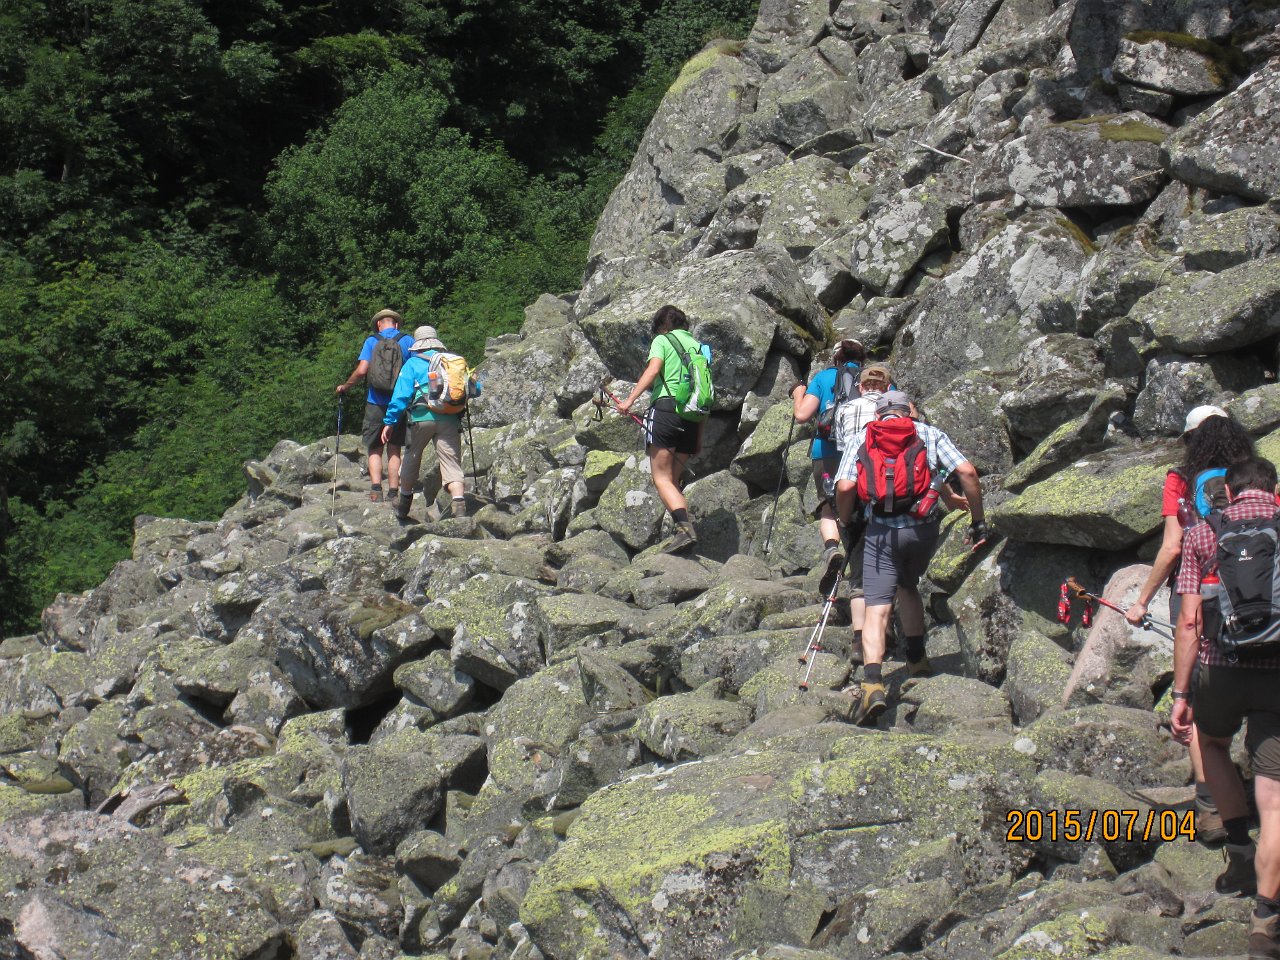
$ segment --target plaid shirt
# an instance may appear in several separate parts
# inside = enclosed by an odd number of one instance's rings
[[[930,470],[947,476],[967,460],[948,436],[936,427],[917,422],[915,426],[918,436],[924,441]],[[861,443],[845,448],[835,480],[848,480],[856,483],[858,472],[858,456],[865,442],[865,432]],[[868,504],[867,516],[877,524],[893,528],[907,528],[934,522],[936,518],[919,519],[910,512],[896,516],[873,515]]]
[[[1181,567],[1177,576],[1176,592],[1180,594],[1199,594],[1205,573],[1211,571],[1216,561],[1217,538],[1208,522],[1201,522],[1185,531],[1182,546]],[[1223,512],[1224,519],[1228,521],[1266,519],[1277,514],[1277,502],[1273,495],[1261,491],[1245,490]],[[1246,666],[1251,668],[1280,669],[1280,656],[1250,658],[1232,662],[1223,653],[1215,638],[1208,638],[1201,636],[1198,661],[1207,666]]]

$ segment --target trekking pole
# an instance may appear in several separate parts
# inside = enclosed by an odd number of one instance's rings
[[[607,381],[601,383],[600,388],[600,392],[601,396],[593,399],[593,402],[601,411],[605,406],[604,398],[607,397],[615,410],[621,408],[621,402],[608,388]],[[634,413],[629,411],[627,415],[638,425],[643,428],[644,424],[641,418]]]
[[[771,538],[775,520],[777,508],[786,471],[787,458],[792,441],[796,420],[793,413],[786,443],[782,452],[780,470],[775,492],[770,521],[763,549],[763,554],[768,554],[771,543]]]
[[[1126,615],[1126,610],[1118,605],[1100,596],[1090,592],[1072,576],[1067,578],[1063,587],[1069,590],[1078,598],[1090,603],[1097,603],[1122,615]],[[1173,629],[1173,625],[1153,617],[1148,614],[1143,616],[1141,623],[1144,629],[1164,635],[1163,631],[1157,628]],[[1061,604],[1060,606],[1060,620],[1061,618]]]
[[[816,659],[816,655],[822,651],[821,644],[830,613],[836,599],[840,581],[844,573],[845,565],[842,565],[825,603],[818,623],[811,634],[809,641],[804,652],[798,659],[800,664],[808,664],[803,678],[799,684],[799,689],[803,692],[809,691],[809,681]]]
[[[464,408],[466,425],[468,440],[472,463],[472,487],[474,495],[478,481],[478,471],[476,465],[474,446],[474,440],[469,410],[469,403]]]
[[[343,405],[340,397],[337,407],[337,437],[335,442],[334,473],[332,488],[331,518],[336,514],[336,498],[341,437],[342,427]]]

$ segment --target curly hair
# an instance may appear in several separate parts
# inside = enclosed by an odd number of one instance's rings
[[[1190,482],[1203,470],[1230,467],[1235,464],[1252,459],[1256,456],[1254,443],[1248,432],[1232,417],[1211,416],[1185,438],[1186,451],[1180,473]]]

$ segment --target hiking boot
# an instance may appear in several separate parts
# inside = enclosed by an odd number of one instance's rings
[[[467,517],[467,510],[465,498],[452,498],[452,517],[456,519]]]
[[[912,679],[931,677],[934,676],[934,670],[927,656],[926,656],[917,661],[912,661],[908,660],[906,664],[909,676]]]
[[[1251,843],[1246,846],[1238,846],[1227,843],[1222,850],[1228,867],[1215,879],[1215,889],[1222,894],[1238,894],[1253,895],[1256,891],[1256,881],[1255,862],[1256,846]]]
[[[1264,920],[1257,917],[1255,913],[1251,918],[1248,945],[1248,960],[1280,960],[1280,914],[1274,915]]]
[[[370,491],[369,498],[370,502],[376,503],[380,503],[384,502],[384,494],[382,488],[372,488]]]
[[[402,524],[417,523],[410,515],[410,511],[412,500],[412,495],[407,496],[401,495],[397,500],[395,504],[395,511],[397,520]]]
[[[819,593],[824,600],[829,596],[836,583],[837,578],[845,562],[845,555],[839,544],[832,544],[825,549],[821,560],[823,571],[819,583]]]
[[[1227,835],[1222,819],[1213,801],[1205,801],[1197,794],[1194,801],[1195,819],[1195,839],[1204,844],[1216,844],[1226,839]]]
[[[677,525],[676,531],[670,543],[664,552],[672,554],[677,553],[692,547],[698,542],[698,537],[692,522],[686,521]]]
[[[856,713],[853,718],[853,724],[860,726],[873,726],[880,715],[884,712],[888,705],[886,690],[884,683],[868,683],[864,681],[861,686],[861,696]]]

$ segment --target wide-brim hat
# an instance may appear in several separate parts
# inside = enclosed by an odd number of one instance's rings
[[[410,352],[420,352],[433,349],[438,350],[445,350],[444,344],[439,340],[436,329],[432,326],[423,325],[414,330],[414,342],[410,348]]]
[[[1213,405],[1202,405],[1194,408],[1187,414],[1184,426],[1183,435],[1188,434],[1197,429],[1206,420],[1212,417],[1219,417],[1228,418],[1228,414],[1224,409]]]
[[[402,321],[402,316],[397,312],[390,309],[383,309],[374,314],[371,321],[373,329],[376,331],[380,322],[385,319],[392,319],[398,326]]]

